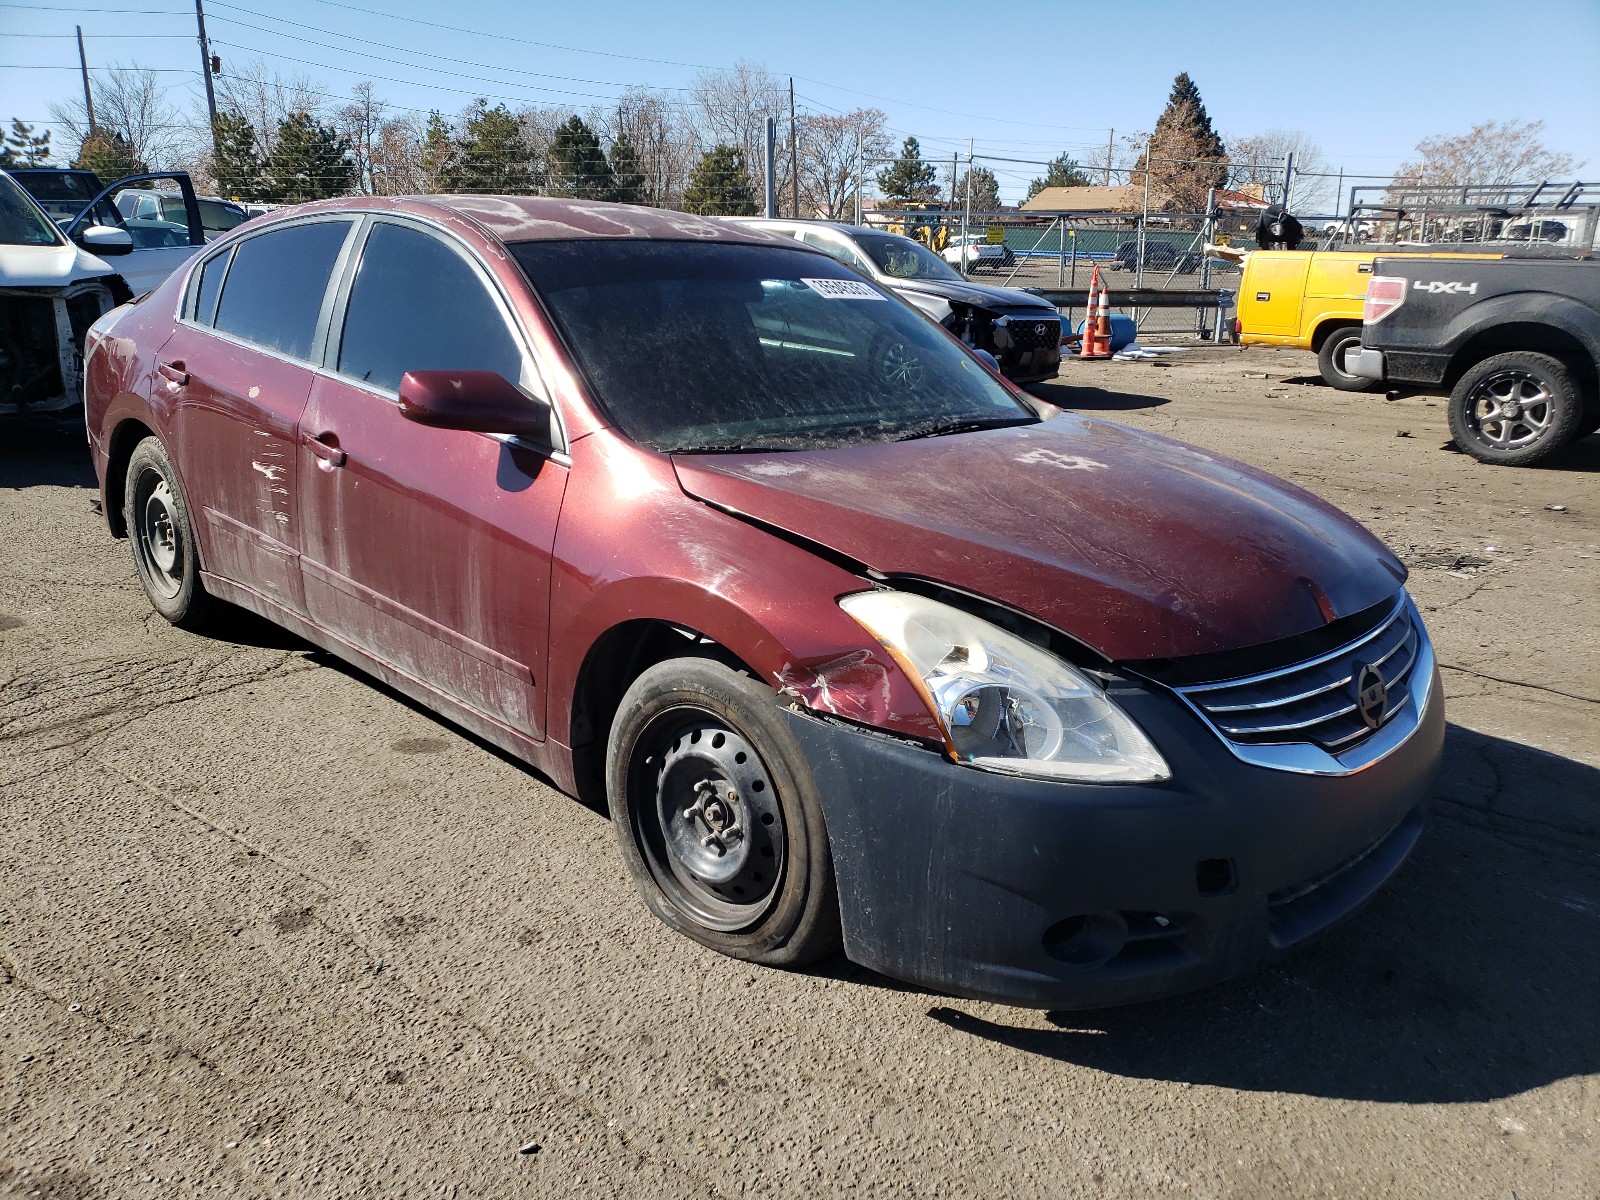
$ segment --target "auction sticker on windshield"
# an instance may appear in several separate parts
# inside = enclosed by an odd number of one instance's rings
[[[870,285],[859,281],[824,278],[804,278],[801,282],[823,295],[831,298],[854,299],[883,300],[887,297],[875,289]]]

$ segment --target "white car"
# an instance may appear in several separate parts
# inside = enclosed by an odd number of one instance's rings
[[[188,174],[181,172],[155,172],[127,177],[105,187],[94,173],[80,168],[16,168],[10,172],[15,180],[48,214],[70,239],[82,245],[82,232],[94,226],[122,229],[131,239],[131,251],[111,251],[129,255],[118,263],[118,271],[136,296],[153,289],[206,244],[203,215]],[[176,187],[183,204],[172,213],[160,217],[126,216],[118,205],[123,194],[147,190],[154,185]],[[90,247],[96,254],[107,251]]]
[[[942,252],[943,259],[952,266],[970,275],[982,270],[994,272],[1009,268],[1015,263],[1015,254],[1003,243],[989,243],[985,233],[970,233],[964,236],[956,234]]]
[[[130,287],[118,272],[87,248],[111,255],[130,255],[134,242],[128,230],[95,225],[82,228],[77,245],[66,237],[46,212],[12,177],[0,170],[0,415],[51,414],[73,408],[82,398],[83,341],[88,328],[106,312],[131,298]]]

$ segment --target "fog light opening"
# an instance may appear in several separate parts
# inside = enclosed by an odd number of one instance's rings
[[[1236,890],[1236,869],[1232,860],[1217,858],[1197,861],[1195,869],[1196,886],[1202,895],[1223,895],[1230,894]]]
[[[1041,940],[1045,951],[1055,959],[1076,966],[1100,966],[1121,951],[1127,939],[1127,925],[1119,914],[1102,912],[1074,915],[1054,924],[1045,931]]]

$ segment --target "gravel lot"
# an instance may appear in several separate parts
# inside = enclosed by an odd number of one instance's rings
[[[1037,389],[1061,404],[1178,436],[1277,471],[1356,514],[1406,559],[1444,664],[1451,729],[1432,822],[1413,861],[1367,911],[1288,963],[1192,997],[1095,1014],[1050,1014],[948,1000],[837,962],[805,975],[749,967],[705,952],[654,923],[624,880],[607,821],[499,754],[270,626],[242,616],[226,641],[191,637],[156,619],[136,585],[126,543],[110,541],[95,514],[81,435],[0,431],[0,1196],[403,1196],[1570,1197],[1600,1196],[1600,436],[1545,470],[1488,469],[1452,451],[1438,401],[1338,393],[1318,384],[1310,354],[1206,348],[1170,364],[1069,364],[1070,382]]]

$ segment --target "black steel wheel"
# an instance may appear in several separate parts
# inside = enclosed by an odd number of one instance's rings
[[[169,456],[158,439],[150,436],[136,446],[128,463],[124,492],[124,519],[140,583],[155,610],[173,625],[192,630],[207,625],[215,616],[219,603],[207,593],[201,580],[197,545],[184,493]]]
[[[1456,446],[1483,462],[1511,466],[1530,466],[1548,457],[1579,436],[1586,412],[1581,393],[1572,374],[1560,360],[1538,352],[1518,351],[1488,357],[1465,373],[1452,391],[1449,403],[1449,423]]]
[[[1369,390],[1376,382],[1350,373],[1344,369],[1344,356],[1348,350],[1359,346],[1361,341],[1361,326],[1351,325],[1337,328],[1325,338],[1318,352],[1320,374],[1325,383],[1340,390],[1355,392]]]
[[[714,660],[685,656],[646,669],[624,697],[609,738],[607,758],[607,797],[624,863],[648,906],[666,924],[704,945],[734,957],[774,965],[804,964],[833,952],[839,945],[838,906],[822,813],[805,759],[777,711],[775,694],[752,678]]]

